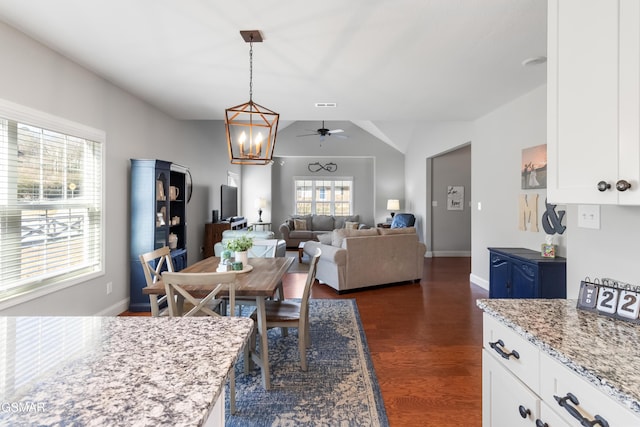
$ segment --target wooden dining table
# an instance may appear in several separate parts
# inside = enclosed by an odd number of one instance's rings
[[[251,359],[261,368],[263,387],[270,390],[270,378],[265,303],[265,299],[272,298],[280,287],[281,280],[294,261],[294,257],[277,257],[273,258],[249,258],[249,265],[253,266],[250,271],[238,272],[234,286],[236,299],[255,300],[257,311],[257,329],[260,336],[260,353],[252,349]],[[186,273],[200,273],[215,272],[220,261],[220,257],[208,257],[180,271]],[[184,286],[185,290],[197,297],[204,297],[212,290],[204,286]],[[143,293],[148,294],[165,295],[164,285],[160,284],[144,288]]]

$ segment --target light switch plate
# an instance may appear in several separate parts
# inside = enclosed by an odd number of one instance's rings
[[[600,229],[600,205],[578,205],[578,227],[582,228],[595,229]]]

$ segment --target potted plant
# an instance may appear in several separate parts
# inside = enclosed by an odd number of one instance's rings
[[[228,240],[225,244],[225,248],[231,251],[235,252],[235,261],[241,261],[244,266],[248,265],[248,256],[247,252],[253,245],[253,239],[245,235],[234,239]]]

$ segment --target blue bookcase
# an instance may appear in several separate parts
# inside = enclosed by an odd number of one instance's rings
[[[141,291],[147,285],[139,259],[139,255],[164,246],[170,246],[170,239],[177,238],[177,242],[171,253],[173,264],[177,272],[187,266],[187,203],[191,190],[189,171],[184,167],[167,161],[142,159],[131,159],[130,216],[130,312],[150,311],[149,297]]]

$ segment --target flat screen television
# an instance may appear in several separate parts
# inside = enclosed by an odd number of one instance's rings
[[[238,208],[237,187],[222,184],[221,187],[221,220],[226,221],[234,217],[238,216]]]

